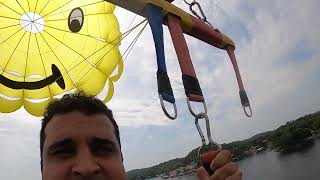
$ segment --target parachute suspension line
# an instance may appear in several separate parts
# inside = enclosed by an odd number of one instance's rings
[[[91,62],[80,53],[73,49],[69,46],[58,39],[50,33],[45,30],[43,31],[46,33],[54,39],[69,49],[77,54],[81,57],[89,64],[94,67],[100,72],[104,74],[105,74],[104,72],[95,66],[97,64],[94,64]]]
[[[141,30],[140,30],[138,34],[128,47],[123,54],[123,56],[126,54],[125,58],[123,59],[125,60],[129,54],[133,47],[136,43],[139,38],[145,29],[148,24],[147,19],[145,19],[137,25],[139,26],[143,23],[145,23]],[[132,32],[133,29],[135,29],[134,27],[128,34]],[[134,18],[138,17],[137,16],[136,14]],[[129,51],[126,55],[127,50],[128,52],[128,48],[129,50]],[[132,24],[134,20],[133,18],[132,22]],[[129,27],[130,29],[131,24]],[[136,25],[135,27],[137,27]],[[129,46],[131,45],[131,47]],[[130,50],[129,48],[130,47]]]
[[[117,61],[118,65],[117,68],[118,66],[117,74],[114,75],[109,77],[108,79],[109,83],[109,89],[106,96],[104,97],[103,102],[108,102],[111,98],[114,92],[112,84],[113,84],[113,82],[117,81],[120,77],[123,72],[123,64],[126,59],[130,53],[137,41],[141,35],[143,31],[147,25],[148,23],[146,22],[145,24],[139,32],[138,34],[130,44],[125,51],[119,58]],[[111,91],[110,89],[111,87]]]
[[[157,62],[158,69],[157,70],[157,80],[159,97],[161,105],[162,108],[165,114],[169,119],[173,120],[177,118],[177,110],[175,100],[169,77],[168,77],[165,59],[164,45],[163,30],[163,19],[161,15],[162,11],[162,9],[152,4],[147,4],[144,9],[145,16],[147,17],[151,28],[155,45],[156,50]],[[166,101],[172,104],[173,105],[174,113],[173,115],[170,115],[166,109],[165,104],[164,106],[164,101]]]
[[[121,36],[121,35],[113,40],[113,41],[110,42],[112,43],[114,41],[118,40],[117,43],[114,44],[111,49],[104,54],[94,65],[98,64],[108,53],[116,47],[118,47],[118,46],[122,40],[128,36],[132,31],[138,27],[143,23],[147,21],[145,20],[144,20],[138,24],[123,34],[125,36]],[[104,46],[97,51],[90,55],[89,57],[85,58],[86,59],[90,58],[92,56],[96,53],[105,48],[106,47],[108,46],[106,45]],[[83,79],[92,68],[95,68],[92,66],[79,80],[79,81]],[[72,68],[68,71],[70,71],[79,65],[83,62],[85,61],[83,60],[80,62]],[[105,72],[104,74],[106,75]]]
[[[87,57],[86,59],[90,58],[92,56],[98,52],[99,52],[106,47],[107,47],[107,45],[115,41],[116,40],[121,39],[112,47],[114,48],[121,43],[120,42],[120,41],[127,37],[134,29],[138,27],[143,23],[147,21],[148,20],[144,20],[138,24],[134,27],[127,31],[122,35],[119,36],[106,45],[100,48],[96,51]],[[86,60],[83,60],[81,61],[73,67],[69,69],[71,70],[68,71],[71,71],[85,61]],[[98,63],[103,59],[101,59],[96,63]],[[112,49],[107,52],[108,54]],[[64,76],[64,75],[65,74],[61,75]]]
[[[131,21],[127,29],[131,29],[130,28],[132,25],[137,16],[137,14],[135,14],[135,15]]]
[[[145,24],[141,30],[140,30],[138,34],[135,38],[130,44],[123,54],[122,57],[124,57],[123,61],[125,61],[128,56],[133,48],[137,42],[139,38],[148,24],[149,23],[145,23]]]

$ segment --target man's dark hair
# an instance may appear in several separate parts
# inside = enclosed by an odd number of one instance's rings
[[[43,118],[42,121],[41,129],[40,134],[40,143],[41,171],[43,167],[43,163],[42,158],[44,142],[46,137],[45,133],[45,129],[50,120],[56,115],[59,115],[68,113],[76,111],[80,112],[86,115],[90,115],[97,114],[101,113],[107,116],[111,121],[114,127],[116,137],[119,144],[121,151],[121,146],[119,133],[119,129],[117,124],[113,117],[113,113],[112,112],[103,102],[96,98],[91,96],[87,96],[82,93],[78,93],[74,94],[69,94],[65,95],[59,100],[55,100],[50,103],[47,108]]]

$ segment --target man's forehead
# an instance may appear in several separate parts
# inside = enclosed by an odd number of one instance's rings
[[[109,136],[114,135],[114,128],[112,124],[110,119],[105,115],[101,113],[97,114],[87,115],[86,115],[77,111],[63,114],[59,114],[53,117],[47,125],[45,129],[45,133],[46,137],[51,136],[55,138],[66,138],[63,136],[69,136],[69,137],[82,135]]]

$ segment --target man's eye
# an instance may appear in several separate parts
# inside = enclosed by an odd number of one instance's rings
[[[92,151],[94,154],[101,155],[107,155],[114,152],[115,150],[112,146],[106,145],[97,145],[93,147],[92,146]]]
[[[60,157],[71,156],[74,152],[74,150],[70,148],[58,148],[56,149],[55,149],[49,152],[50,155]]]

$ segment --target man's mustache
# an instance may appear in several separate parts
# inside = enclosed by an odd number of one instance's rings
[[[109,180],[112,178],[105,177],[101,175],[92,175],[90,176],[80,176],[72,177],[72,179],[70,180]]]

